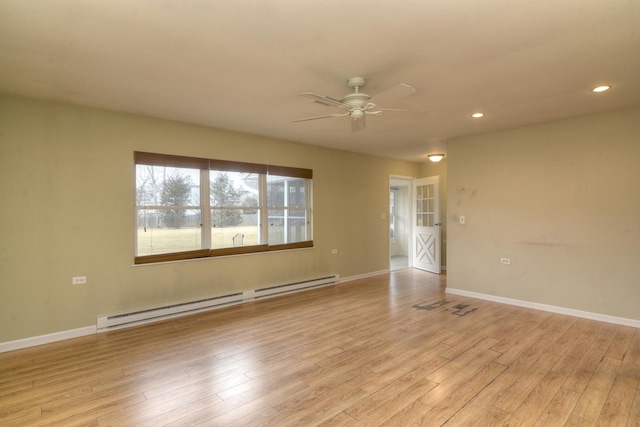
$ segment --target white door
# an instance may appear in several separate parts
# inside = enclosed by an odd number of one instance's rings
[[[439,176],[424,178],[413,180],[413,267],[440,274],[441,257],[439,196]]]

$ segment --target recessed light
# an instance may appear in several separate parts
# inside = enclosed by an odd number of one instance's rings
[[[611,89],[611,86],[607,85],[604,85],[593,88],[592,91],[594,93],[600,93],[608,90]]]
[[[478,112],[473,114],[470,116],[473,118],[482,118],[484,115],[484,113]]]

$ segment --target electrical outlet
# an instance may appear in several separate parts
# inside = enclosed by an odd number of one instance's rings
[[[510,258],[501,258],[501,261],[500,259],[501,264],[510,265],[511,261]]]
[[[85,276],[78,276],[76,277],[72,277],[72,284],[75,285],[86,284],[87,282],[87,277]]]

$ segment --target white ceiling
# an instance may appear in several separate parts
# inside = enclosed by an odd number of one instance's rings
[[[456,137],[515,127],[640,104],[640,0],[314,0],[0,0],[0,91],[176,120],[375,155],[421,161],[428,152],[446,151],[446,140]],[[418,114],[386,113],[381,117],[368,116],[366,131],[352,133],[347,117],[292,123],[296,119],[335,112],[298,95],[302,91],[340,98],[350,92],[345,81],[355,75],[368,79],[363,91],[373,96],[399,83],[411,84],[418,92],[398,103],[396,107],[420,110]],[[613,86],[613,90],[595,96],[589,89],[604,82]],[[468,116],[478,110],[487,114],[477,121]]]

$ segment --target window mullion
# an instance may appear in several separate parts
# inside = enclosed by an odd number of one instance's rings
[[[201,243],[203,249],[211,249],[211,218],[210,195],[210,178],[208,169],[200,169],[200,192],[201,224]]]
[[[260,244],[269,244],[268,239],[268,226],[269,228],[268,219],[267,192],[267,174],[259,174],[259,222]]]
[[[283,219],[284,231],[283,229],[284,239],[284,243],[289,243],[289,203],[289,180],[284,180],[284,194]]]

